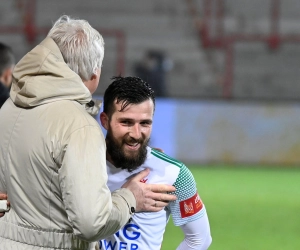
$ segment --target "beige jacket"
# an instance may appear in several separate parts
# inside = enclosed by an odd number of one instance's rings
[[[11,204],[11,209],[0,221],[0,250],[49,249],[89,249],[92,245],[88,243],[105,237],[114,233],[129,220],[131,216],[129,208],[136,206],[136,202],[132,193],[124,188],[111,193],[106,185],[107,179],[105,153],[106,152],[105,139],[97,122],[86,110],[85,106],[91,99],[91,95],[79,77],[66,65],[56,44],[52,39],[46,38],[43,42],[27,54],[15,67],[10,99],[4,104],[0,111],[0,192],[7,193]]]

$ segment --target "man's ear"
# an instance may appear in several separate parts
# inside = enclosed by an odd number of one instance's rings
[[[90,79],[92,81],[97,78],[97,75],[93,73]]]
[[[107,114],[103,112],[101,112],[100,117],[100,121],[102,126],[107,130],[108,130],[108,126],[109,120]]]
[[[2,75],[2,80],[4,85],[9,88],[11,84],[12,80],[13,67],[8,67],[10,68],[5,69]]]

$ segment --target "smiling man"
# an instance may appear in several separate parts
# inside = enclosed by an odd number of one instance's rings
[[[155,107],[155,101],[154,92],[146,82],[136,77],[114,77],[113,81],[104,94],[104,109],[100,116],[101,124],[106,130],[108,186],[111,191],[119,189],[126,180],[146,168],[150,169],[150,174],[140,182],[153,183],[164,183],[176,186],[175,193],[178,199],[168,204],[163,211],[155,212],[148,212],[136,213],[128,223],[115,234],[99,242],[101,249],[160,249],[166,225],[171,214],[175,226],[180,226],[185,236],[183,240],[177,249],[207,249],[211,243],[210,227],[205,207],[199,196],[193,176],[189,169],[182,163],[148,146],[152,129],[152,124]],[[155,206],[162,206],[164,201],[157,201]]]

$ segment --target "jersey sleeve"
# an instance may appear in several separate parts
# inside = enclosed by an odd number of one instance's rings
[[[177,250],[190,250],[195,249],[200,250],[204,250],[208,249],[211,244],[212,240],[211,234],[210,231],[210,227],[208,217],[207,215],[203,215],[202,217],[198,219],[181,226],[181,228],[184,234],[184,239],[176,249]]]
[[[182,165],[177,178],[173,185],[176,187],[176,191],[173,193],[177,196],[177,200],[169,204],[168,207],[170,210],[172,217],[175,226],[180,226],[198,219],[205,215],[206,211],[204,206],[197,191],[196,183],[194,178],[190,170],[183,164]]]

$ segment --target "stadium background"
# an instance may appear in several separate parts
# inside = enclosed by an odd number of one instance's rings
[[[165,0],[140,1],[136,0],[118,1],[91,0],[87,1],[72,0],[15,0],[7,1],[1,0],[0,5],[0,40],[11,45],[18,60],[28,51],[42,40],[54,21],[63,14],[88,20],[103,35],[105,42],[105,52],[100,85],[94,97],[100,98],[110,81],[110,77],[116,75],[134,75],[136,66],[149,50],[163,52],[166,69],[164,73],[166,94],[158,98],[151,142],[153,146],[164,148],[166,153],[183,161],[194,173],[201,196],[207,206],[211,224],[213,243],[210,249],[267,249],[300,249],[299,235],[300,231],[299,171],[300,155],[300,87],[299,83],[300,41],[300,2],[296,0]],[[168,226],[162,249],[174,249],[182,237],[181,231],[172,226],[172,221]]]

